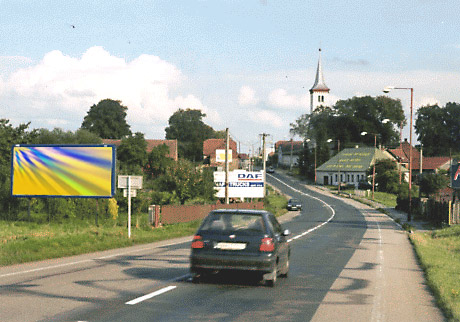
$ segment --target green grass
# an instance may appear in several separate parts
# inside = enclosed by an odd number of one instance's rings
[[[72,222],[72,224],[41,224],[18,222],[8,222],[0,221],[1,232],[0,237],[0,266],[74,255],[85,253],[129,246],[163,240],[178,237],[192,235],[199,225],[198,221],[182,224],[169,225],[153,229],[144,228],[138,229],[132,228],[131,239],[127,238],[127,228],[122,227],[102,225],[98,227],[81,222]]]
[[[443,309],[450,321],[460,321],[460,280],[459,276],[460,270],[460,226],[455,226],[424,233],[418,232],[410,234],[410,238],[414,246],[421,264],[425,272],[428,284],[433,291],[440,307]]]
[[[130,239],[129,239],[126,225],[115,225],[114,221],[108,220],[97,226],[92,222],[72,220],[71,222],[62,223],[40,224],[32,222],[20,222],[0,221],[0,266],[10,265],[28,262],[75,255],[154,242],[173,238],[193,235],[197,229],[201,221],[168,225],[157,228],[153,228],[148,224],[146,219],[139,220],[139,216],[134,216]],[[287,198],[271,189],[265,201],[266,209],[279,216],[286,212]],[[118,222],[127,222],[121,218]]]
[[[276,217],[281,216],[287,212],[287,198],[282,194],[281,194],[273,189],[272,187],[268,186],[268,193],[264,203],[264,208],[269,211],[273,213]]]

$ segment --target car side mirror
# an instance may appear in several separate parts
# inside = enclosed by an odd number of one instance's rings
[[[289,229],[287,229],[283,231],[282,235],[285,236],[289,236],[291,233]]]

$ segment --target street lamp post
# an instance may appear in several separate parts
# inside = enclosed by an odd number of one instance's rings
[[[339,157],[340,149],[340,141],[341,140],[337,139],[338,143],[338,147],[337,151],[338,157],[338,193],[340,196],[340,187],[341,183],[340,170],[340,155]],[[333,141],[332,139],[328,139],[327,142],[329,142],[329,143]]]
[[[316,171],[317,165],[317,158],[316,145],[316,141],[314,144],[314,182],[316,185],[317,177],[317,169]],[[310,139],[306,139],[306,142],[310,142],[311,141]]]
[[[412,207],[411,203],[412,199],[411,195],[412,181],[412,134],[413,120],[412,116],[413,112],[413,88],[407,87],[402,87],[386,86],[383,90],[384,93],[388,93],[392,90],[394,89],[403,90],[410,90],[411,95],[410,110],[410,139],[409,160],[409,206],[408,221],[411,221],[411,217]]]
[[[372,184],[372,200],[374,200],[375,182],[375,165],[377,160],[376,157],[375,153],[376,147],[377,138],[377,134],[373,133],[369,133],[365,131],[361,132],[362,137],[363,136],[369,134],[374,135],[374,155],[375,159],[373,163],[373,167]],[[385,119],[381,121],[384,124],[388,123],[391,120],[387,119]]]
[[[374,200],[375,182],[375,166],[376,160],[374,160],[373,165],[372,185],[372,200]],[[376,145],[376,142],[377,134],[371,134],[373,135],[374,135],[374,153],[375,154]],[[364,131],[360,133],[362,134],[360,135],[365,135],[369,134],[366,131]],[[376,156],[374,155],[374,157]],[[372,133],[369,133],[370,134]]]

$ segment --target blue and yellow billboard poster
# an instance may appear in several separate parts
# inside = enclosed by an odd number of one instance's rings
[[[58,197],[109,198],[113,196],[115,191],[115,147],[111,145],[13,145],[12,150],[11,175],[11,194],[15,197]]]

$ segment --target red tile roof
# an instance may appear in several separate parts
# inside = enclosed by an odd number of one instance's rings
[[[203,142],[203,155],[206,156],[214,156],[215,159],[215,157],[217,148],[218,149],[225,149],[225,139],[208,139]],[[238,158],[237,143],[234,141],[230,139],[229,142],[229,147],[232,151],[232,156],[233,160]]]
[[[407,141],[403,141],[398,148],[394,149],[390,149],[389,152],[397,158],[399,158],[400,162],[407,164],[409,163],[409,155],[411,148],[412,148],[412,169],[420,170],[420,157],[421,155],[419,151],[414,147],[411,147]],[[427,157],[422,155],[422,166],[424,170],[433,170],[438,169],[450,162],[450,157]]]
[[[290,150],[292,145],[293,150],[298,150],[302,148],[303,142],[301,141],[293,141],[290,140],[286,141],[277,141],[275,144],[275,150],[277,151],[280,146],[285,150],[288,149]]]
[[[162,140],[150,139],[146,139],[147,147],[146,151],[149,153],[153,150],[153,148],[163,144],[167,145],[169,148],[169,152],[167,156],[177,161],[178,159],[178,155],[177,140]],[[104,144],[112,144],[116,146],[118,146],[122,143],[120,139],[104,139],[102,140]]]

